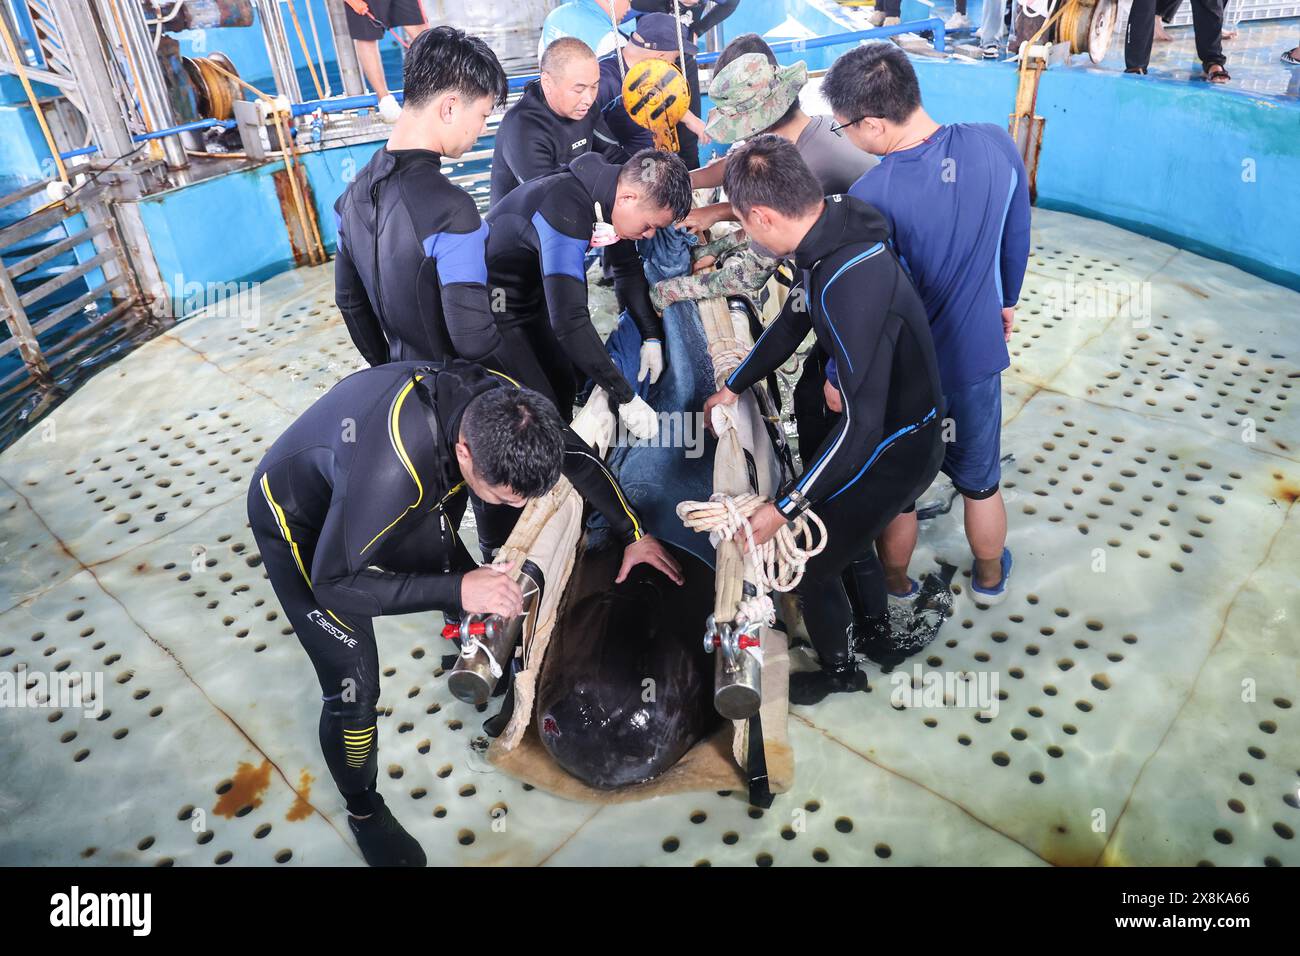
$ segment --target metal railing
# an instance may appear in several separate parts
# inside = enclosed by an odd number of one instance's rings
[[[779,41],[770,45],[774,53],[799,52],[913,33],[932,32],[933,38],[931,42],[935,51],[941,53],[947,52],[945,27],[942,19],[937,17],[884,27],[846,32],[808,39]],[[375,108],[378,98],[371,93],[297,102],[290,107],[295,117],[307,116],[319,110],[327,114]],[[219,127],[228,129],[236,126],[233,121],[206,119],[135,135],[132,139],[137,143],[171,136],[178,133]],[[529,82],[538,78],[541,74],[531,73],[509,77],[509,85],[511,92],[517,92]],[[94,146],[63,152],[63,159],[95,152]],[[703,66],[719,59],[720,51],[700,55],[696,60]],[[404,98],[401,90],[392,90],[400,103]]]
[[[124,336],[149,317],[119,237],[116,223],[104,195],[105,187],[89,183],[61,200],[40,207],[0,229],[0,313],[10,337],[0,341],[0,359],[17,350],[23,364],[0,380],[0,402],[25,389],[54,390],[61,371],[110,326],[119,325]],[[0,198],[0,210],[45,194],[50,183],[41,180]],[[86,287],[68,301],[58,302],[58,294],[68,295],[74,282]],[[82,313],[86,324],[70,331],[63,325]],[[77,264],[63,267],[57,260],[72,254]],[[43,244],[41,239],[53,231],[62,237]],[[97,308],[106,299],[107,309]]]

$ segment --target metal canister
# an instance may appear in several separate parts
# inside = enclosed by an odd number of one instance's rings
[[[443,637],[460,637],[461,649],[456,662],[448,677],[448,688],[457,699],[476,706],[488,702],[501,677],[511,675],[511,664],[525,626],[539,603],[540,593],[540,573],[531,562],[527,562],[517,576],[524,591],[524,613],[507,621],[499,615],[472,614],[466,617],[459,626],[451,625],[444,629]]]
[[[722,717],[731,720],[748,719],[759,711],[761,704],[761,659],[756,652],[760,647],[760,640],[757,634],[748,629],[739,629],[728,623],[719,625],[710,617],[705,638],[705,650],[716,654],[714,707]]]
[[[502,676],[508,672],[515,645],[522,626],[522,617],[507,621],[500,616],[475,614],[465,618],[457,629],[449,629],[461,639],[461,651],[448,678],[448,686],[452,694],[460,700],[475,705],[486,703]]]

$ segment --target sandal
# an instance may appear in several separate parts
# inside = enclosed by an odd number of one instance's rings
[[[1205,70],[1204,77],[1206,81],[1215,84],[1224,84],[1231,80],[1231,76],[1223,65],[1219,64],[1213,64]]]
[[[1126,74],[1143,75],[1147,75],[1147,68],[1136,67],[1134,68],[1128,68],[1123,72]]]

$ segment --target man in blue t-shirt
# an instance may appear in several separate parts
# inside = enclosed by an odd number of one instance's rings
[[[626,41],[621,31],[614,28],[627,17],[631,8],[631,0],[570,0],[553,9],[544,20],[538,47],[539,61],[547,47],[557,39],[568,36],[576,37],[586,43],[599,57],[616,49]]]
[[[1028,255],[1030,236],[1030,209],[1025,168],[1012,139],[1003,129],[989,124],[938,125],[922,108],[918,80],[907,55],[890,43],[872,43],[852,50],[837,60],[823,82],[822,93],[831,106],[839,129],[858,147],[883,158],[850,189],[850,194],[878,208],[889,222],[893,244],[919,292],[930,322],[946,405],[944,470],[964,499],[966,532],[974,557],[971,585],[977,604],[994,605],[1005,598],[1012,557],[1006,546],[1006,513],[1000,490],[1001,371],[1009,366],[1008,346]],[[910,599],[919,585],[907,575],[917,536],[917,516],[910,512],[896,519],[877,543],[892,599]]]

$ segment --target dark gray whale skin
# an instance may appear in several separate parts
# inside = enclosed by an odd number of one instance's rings
[[[646,564],[636,567],[623,584],[613,584],[622,558],[618,547],[580,553],[545,658],[536,701],[540,739],[557,763],[574,777],[594,788],[611,789],[643,782],[671,768],[697,741],[711,733],[721,721],[712,704],[714,659],[701,645],[706,621],[714,606],[715,571],[694,555],[665,542],[682,566],[685,583],[680,587]]]

